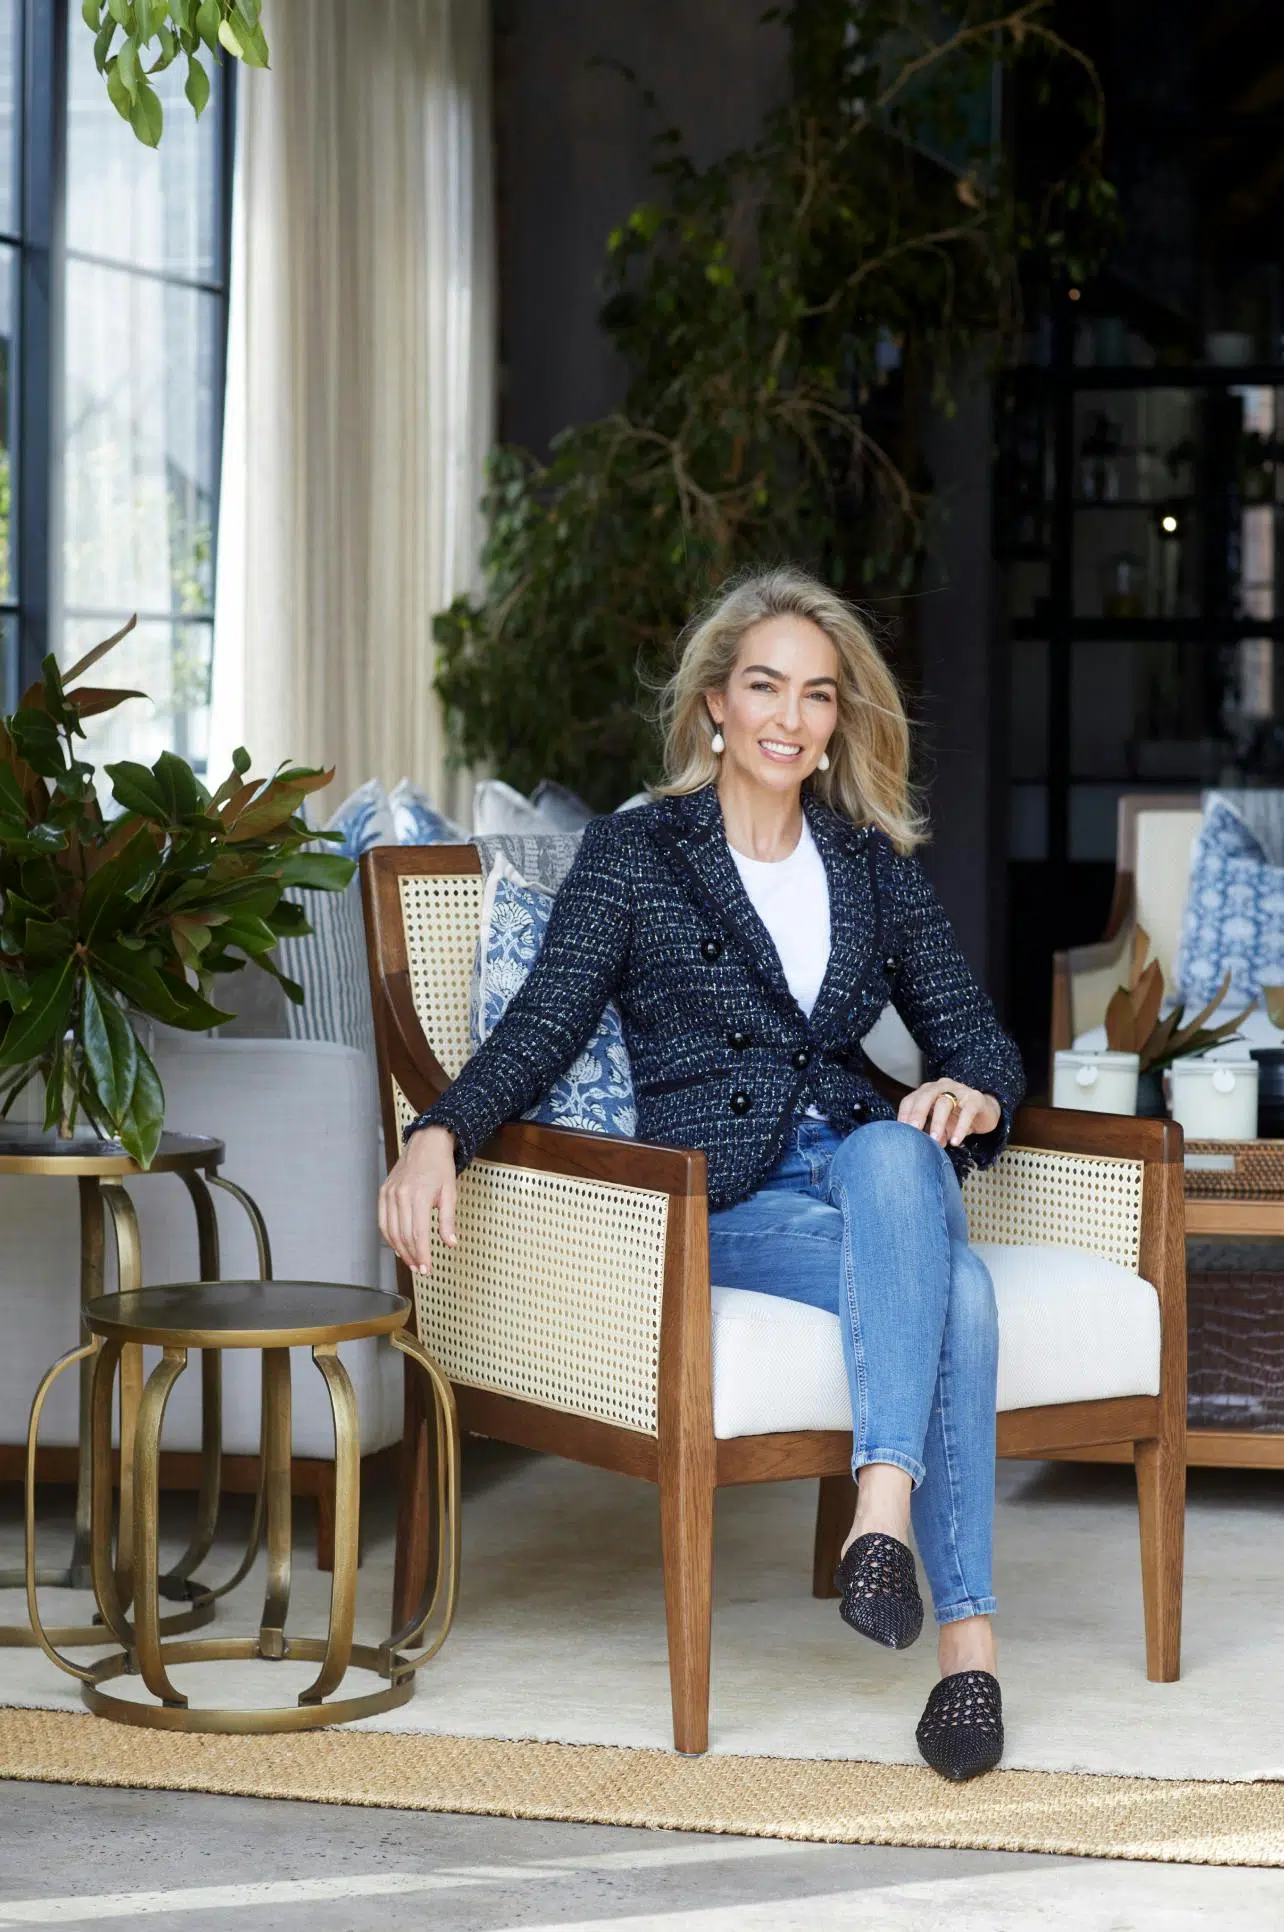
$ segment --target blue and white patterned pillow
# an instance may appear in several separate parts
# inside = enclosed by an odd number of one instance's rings
[[[474,1050],[489,1036],[527,977],[543,943],[554,895],[527,882],[509,863],[499,858],[489,872],[483,894],[479,938],[470,999],[470,1031]],[[631,1071],[619,1011],[612,1001],[604,1010],[598,1027],[572,1065],[524,1117],[545,1124],[631,1138],[636,1134],[637,1112]]]
[[[402,778],[388,798],[395,832],[395,842],[401,846],[465,842],[467,835],[459,826],[437,810],[429,794],[407,778]]]
[[[1262,844],[1240,814],[1221,796],[1207,798],[1203,821],[1192,852],[1191,869],[1176,966],[1177,979],[1185,1002],[1203,1004],[1214,996],[1228,969],[1232,975],[1228,1003],[1240,1006],[1261,996],[1263,986],[1284,984],[1284,866],[1270,863]]]

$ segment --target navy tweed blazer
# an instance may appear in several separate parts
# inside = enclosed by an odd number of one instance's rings
[[[745,893],[727,843],[717,790],[712,786],[592,821],[554,905],[542,951],[503,1019],[440,1099],[414,1125],[445,1125],[457,1138],[457,1165],[462,1169],[503,1122],[522,1115],[581,1051],[609,999],[620,1006],[636,1089],[640,1139],[705,1151],[711,1209],[723,1208],[752,1194],[780,1155],[793,1122],[813,1104],[843,1133],[896,1112],[871,1081],[860,1041],[892,1002],[924,1054],[926,1078],[951,1078],[995,1096],[1004,1114],[999,1128],[950,1152],[961,1175],[1001,1153],[1024,1087],[1021,1061],[955,942],[947,917],[917,860],[899,855],[882,830],[858,826],[803,789],[803,806],[828,876],[832,955],[810,1020],[791,996],[774,944]]]

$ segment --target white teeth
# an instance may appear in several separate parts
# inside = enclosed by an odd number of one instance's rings
[[[802,748],[798,746],[788,745],[774,741],[759,741],[762,748],[767,751],[783,755],[800,755]]]

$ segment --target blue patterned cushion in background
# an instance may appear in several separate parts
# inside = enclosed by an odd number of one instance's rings
[[[1243,1005],[1260,996],[1264,986],[1284,984],[1284,809],[1284,794],[1209,794],[1195,843],[1176,966],[1179,988],[1187,1004],[1203,1004],[1214,996],[1228,968],[1231,974],[1229,1006]]]
[[[403,846],[466,842],[467,834],[451,820],[436,809],[429,794],[407,778],[403,778],[390,795],[387,802],[392,816],[396,844]]]
[[[492,1032],[529,973],[543,943],[554,895],[530,884],[502,858],[491,867],[484,890],[470,1006],[470,1029],[474,1050]],[[546,1124],[632,1138],[636,1133],[637,1113],[631,1073],[619,1011],[612,1002],[605,1008],[596,1030],[572,1065],[524,1117]]]

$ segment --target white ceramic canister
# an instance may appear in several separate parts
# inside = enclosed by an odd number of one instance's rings
[[[1139,1055],[1133,1052],[1061,1050],[1054,1055],[1053,1107],[1117,1114],[1134,1114],[1136,1110],[1139,1070]]]
[[[1182,1126],[1187,1139],[1240,1141],[1253,1140],[1257,1135],[1258,1088],[1259,1069],[1252,1060],[1236,1061],[1190,1057],[1173,1062],[1168,1077],[1171,1116]]]

